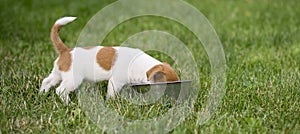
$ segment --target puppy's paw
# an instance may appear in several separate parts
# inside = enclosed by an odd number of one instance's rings
[[[60,97],[63,103],[64,102],[67,106],[70,102],[72,105],[72,101],[71,103],[70,99],[69,95],[62,94],[64,95],[60,95]]]
[[[44,88],[40,88],[39,90],[39,94],[42,94],[43,93],[45,89]]]
[[[106,96],[106,99],[113,99],[114,101],[115,97],[115,94],[114,93],[110,93],[108,92]]]
[[[46,78],[46,79],[43,80],[41,87],[39,90],[39,93],[46,92],[48,92],[51,86],[50,84],[50,80]]]
[[[47,91],[48,90],[49,92],[49,89],[46,88],[45,85],[42,85],[39,90],[39,94],[40,94]]]
[[[63,103],[64,102],[67,106],[69,104],[70,100],[69,93],[63,88],[57,88],[56,90],[56,94],[59,96]]]
[[[39,90],[39,94],[44,93],[42,92],[47,92],[45,93],[49,92],[50,88],[49,86],[45,86],[43,84]]]

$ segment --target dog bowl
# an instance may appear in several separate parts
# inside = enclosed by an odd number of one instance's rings
[[[122,91],[124,96],[124,92],[126,92],[125,95],[126,96],[132,99],[133,98],[140,98],[138,99],[144,98],[141,100],[146,100],[150,103],[154,103],[153,102],[158,100],[158,99],[169,102],[171,100],[169,99],[174,100],[177,102],[180,100],[184,100],[188,98],[190,91],[189,93],[192,84],[192,80],[183,80],[179,81],[168,82],[148,83],[135,83],[127,85],[126,89]]]

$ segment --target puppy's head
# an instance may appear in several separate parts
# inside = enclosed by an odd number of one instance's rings
[[[146,72],[148,81],[155,82],[161,82],[174,81],[178,81],[179,79],[176,73],[172,67],[167,63],[163,62],[162,64],[157,65],[153,67],[148,71]]]

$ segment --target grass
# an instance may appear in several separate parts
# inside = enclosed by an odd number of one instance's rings
[[[217,0],[194,1],[188,0],[188,2],[199,9],[213,25],[222,42],[226,56],[227,68],[227,73],[226,93],[216,112],[206,124],[197,126],[195,116],[205,102],[200,96],[191,115],[171,133],[295,133],[300,133],[300,26],[299,10],[300,3],[296,0],[288,0],[284,1],[278,0],[253,0],[237,1],[229,0],[225,1]],[[18,1],[2,0],[0,6],[1,14],[0,29],[0,55],[1,59],[0,78],[0,132],[5,133],[45,133],[71,132],[84,133],[102,132],[102,130],[88,120],[75,98],[75,105],[65,106],[56,95],[53,88],[49,94],[38,95],[38,90],[42,81],[50,72],[53,62],[57,55],[54,50],[49,38],[50,29],[54,21],[59,17],[69,15],[77,16],[78,20],[64,28],[61,32],[61,37],[70,48],[75,46],[76,40],[85,24],[96,12],[113,1],[101,1],[91,0],[83,2],[78,0],[54,1],[20,0]],[[195,60],[199,65],[201,80],[201,89],[208,89],[210,81],[210,66],[206,54],[202,47],[197,46],[198,42],[194,36],[186,29],[177,23],[161,18],[141,17],[124,23],[112,31],[103,44],[108,45],[117,45],[136,32],[152,28],[169,31],[185,42],[195,55],[203,58]],[[128,105],[125,110],[132,112],[144,111]],[[151,112],[159,114],[160,109],[155,107]],[[135,118],[137,116],[129,114],[126,116]],[[104,89],[106,84],[100,84]],[[142,117],[148,114],[141,114]]]

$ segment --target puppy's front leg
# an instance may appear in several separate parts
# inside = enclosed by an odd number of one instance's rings
[[[112,80],[109,80],[107,88],[108,88],[107,91],[107,95],[106,96],[107,98],[111,98],[114,99],[115,95],[114,87],[113,84]]]
[[[108,83],[107,96],[107,98],[111,98],[114,99],[116,94],[120,91],[125,84],[121,82],[115,81],[114,82],[113,78],[111,78]]]

